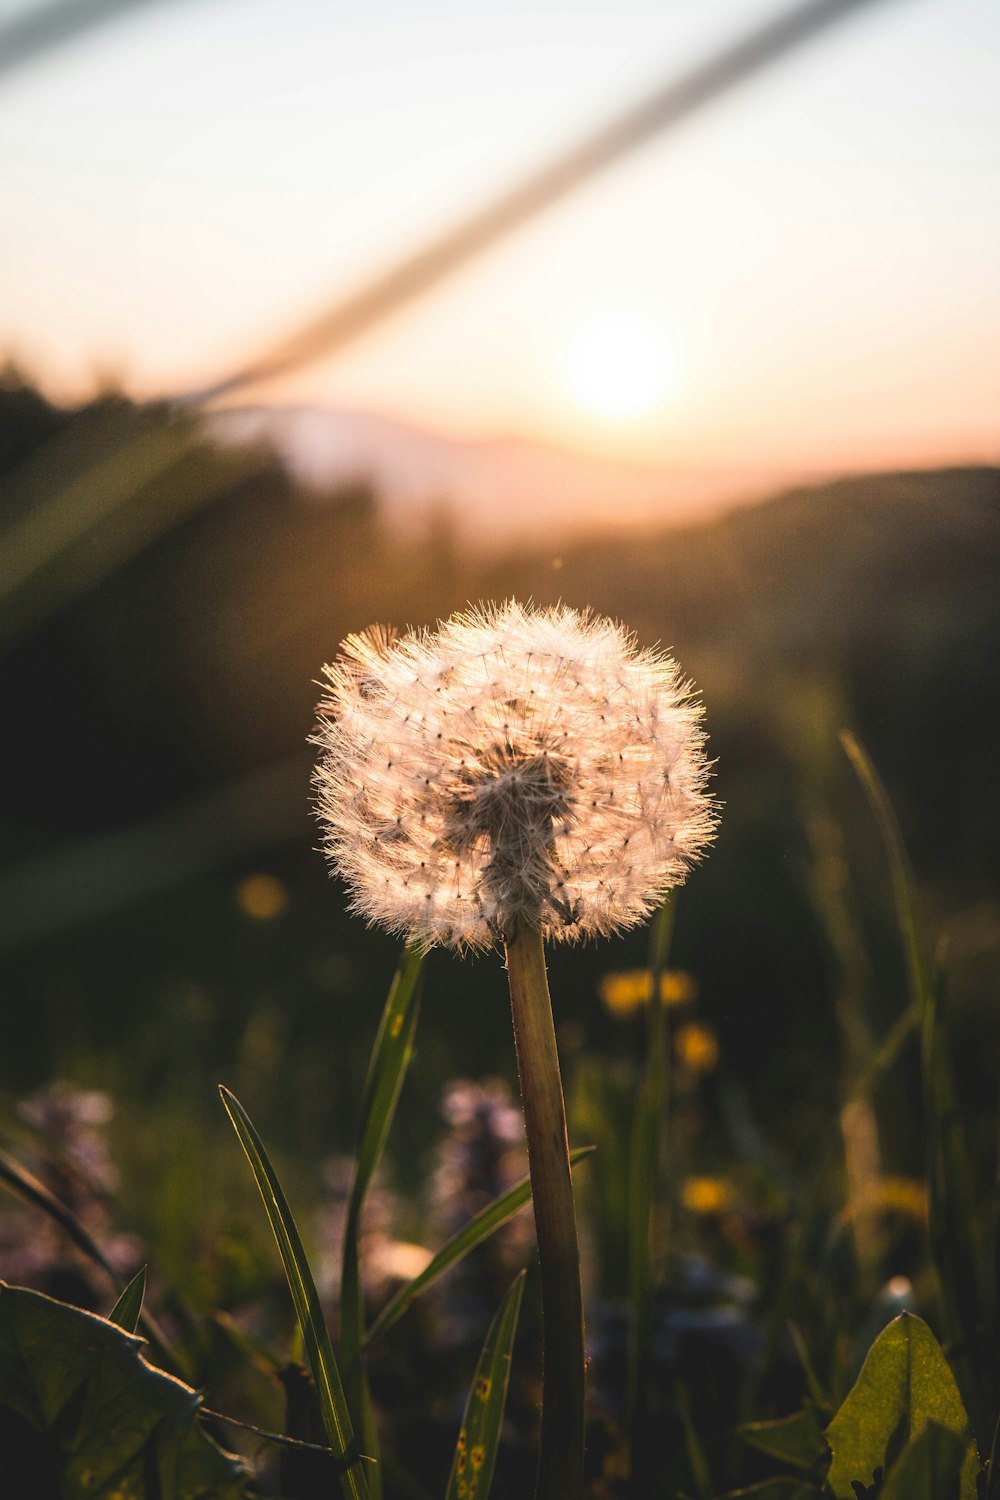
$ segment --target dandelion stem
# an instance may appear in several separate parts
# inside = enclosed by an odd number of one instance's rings
[[[540,930],[521,921],[510,924],[505,941],[519,1079],[526,1126],[533,1204],[541,1275],[544,1353],[541,1439],[536,1494],[537,1500],[580,1500],[583,1490],[584,1406],[584,1357],[583,1314],[579,1256],[562,1087],[542,941]]]

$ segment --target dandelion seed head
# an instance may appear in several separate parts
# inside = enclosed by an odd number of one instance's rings
[[[380,627],[346,638],[337,661],[325,668],[326,687],[313,740],[320,752],[314,780],[324,851],[350,889],[353,908],[370,920],[424,944],[476,949],[489,947],[518,920],[539,926],[546,938],[562,941],[613,934],[641,922],[684,877],[713,837],[718,814],[709,793],[701,709],[674,660],[659,650],[639,650],[625,628],[603,617],[561,606],[540,610],[511,601],[454,615],[435,630],[396,635]]]

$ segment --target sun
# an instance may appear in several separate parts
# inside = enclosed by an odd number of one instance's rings
[[[649,323],[637,317],[620,315],[601,318],[581,328],[570,348],[567,371],[571,388],[576,399],[588,412],[610,420],[620,421],[642,417],[657,409],[670,397],[676,384],[678,369],[676,353],[664,337]]]

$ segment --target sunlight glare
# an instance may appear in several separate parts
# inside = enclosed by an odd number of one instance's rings
[[[676,355],[652,325],[635,317],[614,316],[590,323],[580,330],[570,350],[568,366],[569,381],[577,401],[591,413],[613,420],[622,420],[644,416],[663,404],[673,392],[678,373]]]

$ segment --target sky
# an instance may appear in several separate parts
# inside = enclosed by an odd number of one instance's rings
[[[904,464],[1000,460],[1000,7],[992,0],[882,0],[842,22],[588,184],[350,348],[245,397],[377,412],[456,436],[519,434],[650,466],[837,471]],[[162,0],[75,39],[3,77],[0,98],[0,348],[59,395],[76,395],[111,377],[142,397],[201,387],[255,356],[299,321],[330,305],[635,99],[782,7],[753,0],[534,0],[501,7],[478,0],[365,0]]]

